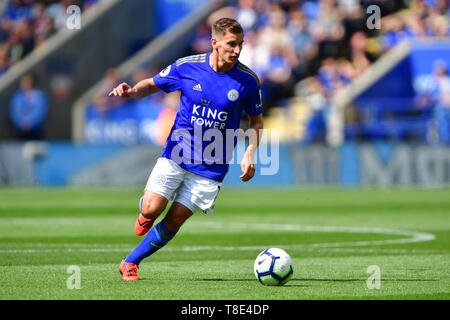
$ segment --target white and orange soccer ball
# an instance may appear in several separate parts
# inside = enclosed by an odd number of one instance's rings
[[[283,250],[278,248],[270,248],[261,252],[257,257],[254,263],[254,273],[259,282],[264,285],[273,286],[280,286],[286,284],[292,276],[293,272],[293,265],[291,257]]]

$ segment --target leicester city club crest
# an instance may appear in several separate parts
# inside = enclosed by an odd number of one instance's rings
[[[167,180],[167,178],[163,175],[158,175],[155,180],[156,184],[161,185],[165,185],[165,184]]]
[[[227,95],[229,100],[231,101],[235,101],[239,98],[239,94],[237,90],[233,89],[231,89],[228,93]]]

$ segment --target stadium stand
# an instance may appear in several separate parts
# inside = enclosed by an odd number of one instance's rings
[[[396,183],[407,184],[417,181],[430,185],[448,182],[447,157],[446,149],[423,144],[450,144],[450,80],[448,76],[450,42],[448,36],[449,7],[445,1],[281,0],[252,0],[228,1],[220,8],[206,1],[180,17],[164,16],[173,23],[162,30],[156,18],[163,13],[152,6],[164,1],[119,0],[99,1],[99,5],[83,18],[83,26],[80,31],[59,30],[41,42],[44,50],[33,50],[14,63],[0,79],[0,161],[7,170],[0,174],[3,183],[33,183],[33,179],[41,184],[90,183],[110,184],[109,177],[117,172],[117,182],[146,183],[137,179],[137,172],[146,171],[150,162],[140,156],[156,157],[174,120],[179,96],[159,94],[144,99],[127,101],[106,97],[106,93],[119,82],[135,83],[145,77],[152,76],[179,57],[210,50],[210,24],[219,17],[226,16],[237,18],[246,30],[245,44],[240,60],[258,74],[264,90],[265,128],[279,130],[281,160],[277,182],[293,184],[379,184],[385,186]],[[12,96],[20,88],[20,78],[29,73],[37,74],[39,87],[48,97],[48,110],[42,142],[25,142],[27,152],[23,162],[14,163],[21,153],[21,141],[7,142],[16,138],[13,126],[7,127]],[[367,10],[373,4],[381,9],[381,28],[372,30],[366,24],[370,15]],[[39,1],[34,3],[35,13],[47,12],[56,1]],[[46,28],[45,20],[33,27],[33,31],[43,35],[57,26]],[[0,67],[10,63],[10,51],[2,50],[0,56]],[[44,166],[34,169],[40,176],[34,177],[25,166],[31,161]],[[344,135],[344,139],[329,140],[332,126]],[[167,0],[162,6],[165,10],[174,3],[194,3],[188,0]],[[3,18],[13,1],[3,1],[0,9]],[[128,157],[132,159],[126,172],[118,169]],[[274,184],[273,177],[268,175],[256,182]],[[66,79],[72,80],[69,99],[64,86]],[[126,32],[137,37],[130,39],[123,33],[124,25],[135,30]],[[239,182],[240,171],[238,167],[229,177]],[[103,170],[95,177],[91,171],[94,164]],[[391,163],[385,162],[387,150],[393,154]],[[381,145],[382,157],[373,152]],[[118,32],[127,41],[116,41]],[[370,170],[361,170],[363,161]],[[132,149],[133,156],[129,157],[128,149]],[[342,124],[335,120],[342,116]],[[146,34],[135,35],[140,30]]]
[[[20,87],[20,80],[25,74],[34,73],[41,88],[47,95],[49,105],[46,124],[43,131],[43,139],[71,139],[72,107],[74,102],[100,80],[108,69],[117,67],[120,63],[132,56],[153,38],[158,35],[154,15],[154,1],[128,0],[99,0],[95,2],[82,2],[75,0],[46,3],[46,12],[52,8],[60,7],[64,16],[65,25],[54,32],[39,45],[7,69],[0,77],[0,139],[14,139],[15,135],[9,115],[8,107],[14,92]],[[129,28],[123,28],[121,24],[115,23],[119,20]],[[68,3],[81,5],[68,7]],[[117,36],[125,40],[117,42]],[[33,1],[35,5],[43,1]],[[6,61],[3,54],[2,61]],[[2,15],[6,10],[4,6]]]
[[[449,6],[447,1],[293,1],[240,0],[235,6],[220,10],[222,14],[227,14],[237,19],[244,27],[247,33],[241,61],[254,70],[261,77],[267,126],[271,128],[280,128],[282,139],[307,143],[325,141],[328,115],[332,97],[370,68],[377,59],[405,39],[444,37],[449,36]],[[428,142],[430,122],[437,99],[425,108],[417,106],[417,99],[395,98],[361,100],[347,112],[345,132],[347,139],[417,139]],[[373,30],[367,28],[367,8],[371,5],[377,5],[381,10],[381,28]],[[200,27],[191,49],[193,53],[204,52],[207,26]],[[440,124],[438,131],[449,131],[442,128],[447,116],[441,116],[434,122]]]
[[[388,55],[395,46],[405,40],[442,37],[449,36],[449,6],[446,0],[378,1],[358,0],[237,0],[217,10],[195,28],[185,55],[205,52],[210,50],[209,38],[211,21],[220,16],[228,16],[237,19],[245,29],[246,35],[243,51],[240,60],[257,73],[261,81],[266,127],[279,129],[282,142],[301,142],[307,144],[326,141],[330,114],[335,113],[333,101],[337,94],[373,67],[380,57]],[[344,139],[372,140],[381,139],[418,140],[429,143],[447,141],[447,87],[448,77],[445,64],[438,80],[434,81],[434,89],[424,88],[420,83],[415,85],[417,97],[393,96],[355,99],[345,110]],[[62,26],[59,16],[72,1],[41,1],[12,0],[4,2],[0,10],[2,19],[0,25],[0,74],[19,61]],[[105,99],[104,94],[107,86],[117,82],[121,75],[109,67],[105,74],[105,82],[89,104],[87,116],[92,115],[107,118],[120,111],[124,105],[114,99]],[[145,100],[151,107],[153,120],[158,119],[157,112],[172,114],[173,108],[167,109],[161,96],[155,96]],[[134,77],[150,76],[162,68],[161,61],[154,61],[126,79],[132,82]],[[381,24],[379,29],[368,28],[368,8],[375,4],[381,12]],[[85,10],[99,1],[83,1],[78,2]]]
[[[78,0],[74,1],[68,0],[59,1],[51,0],[42,0],[38,1],[30,0],[7,0],[1,2],[0,7],[0,76],[4,73],[11,67],[29,54],[33,50],[40,46],[43,42],[59,30],[65,26],[67,17],[66,13],[67,9],[70,5],[78,5],[85,12],[100,0]]]

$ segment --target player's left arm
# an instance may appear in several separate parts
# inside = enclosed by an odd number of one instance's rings
[[[256,153],[259,144],[262,131],[263,127],[263,120],[262,113],[253,116],[249,115],[251,133],[249,137],[249,143],[245,153],[242,160],[241,165],[242,174],[240,177],[243,182],[250,181],[248,180],[252,179],[255,173],[254,157]]]

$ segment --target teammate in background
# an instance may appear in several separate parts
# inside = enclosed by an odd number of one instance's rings
[[[140,81],[133,88],[124,82],[112,90],[108,95],[126,98],[142,98],[161,90],[167,93],[177,90],[181,91],[180,106],[173,126],[162,153],[150,175],[143,196],[140,201],[140,212],[135,225],[136,235],[143,235],[150,230],[144,239],[119,265],[123,280],[139,280],[137,268],[141,261],[165,245],[172,239],[186,220],[196,211],[211,213],[222,182],[228,170],[227,153],[216,152],[214,164],[205,155],[208,145],[203,138],[203,131],[215,130],[221,138],[214,134],[214,139],[223,139],[224,150],[234,149],[236,141],[226,144],[226,129],[238,130],[243,109],[248,113],[251,128],[257,138],[251,139],[241,162],[241,180],[245,182],[255,175],[254,156],[259,143],[260,131],[263,127],[262,108],[260,87],[258,78],[254,72],[238,61],[242,48],[244,35],[243,30],[237,21],[227,18],[222,18],[213,23],[211,40],[212,52],[182,58],[167,67],[154,77]],[[175,199],[163,220],[152,228],[153,223],[164,210],[174,195]],[[202,130],[201,142],[196,135],[198,129]],[[180,147],[182,147],[182,155],[180,158]]]

